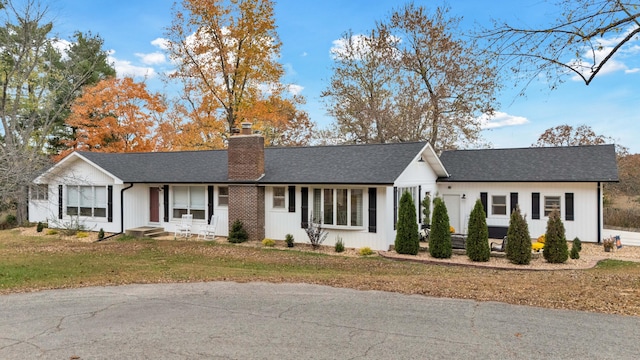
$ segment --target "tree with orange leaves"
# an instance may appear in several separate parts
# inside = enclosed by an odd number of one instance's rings
[[[171,58],[178,67],[171,77],[180,80],[183,86],[179,105],[175,108],[185,121],[178,118],[178,135],[175,142],[179,147],[195,149],[200,148],[222,147],[233,128],[243,121],[250,121],[258,129],[284,129],[287,121],[300,119],[307,116],[294,108],[302,98],[289,95],[288,88],[280,82],[284,73],[281,63],[277,62],[281,45],[277,35],[274,14],[274,4],[272,0],[183,0],[180,10],[174,8],[174,19],[167,31],[167,48]],[[298,116],[291,116],[292,112]]]
[[[155,131],[166,108],[159,94],[149,94],[144,83],[135,82],[130,76],[122,79],[112,78],[101,81],[95,85],[84,89],[82,96],[77,99],[72,106],[71,114],[67,120],[67,125],[75,129],[75,137],[68,142],[69,151],[77,150],[107,152],[138,152],[158,150],[158,141]],[[67,155],[64,153],[59,156]]]

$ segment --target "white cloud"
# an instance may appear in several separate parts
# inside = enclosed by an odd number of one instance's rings
[[[162,64],[166,62],[166,59],[164,54],[160,52],[155,52],[146,54],[142,53],[137,53],[134,55],[141,59],[142,63],[149,65],[151,65]]]
[[[296,84],[292,84],[288,86],[288,91],[293,95],[298,95],[303,91],[304,87]]]
[[[482,129],[492,129],[504,127],[509,126],[516,126],[525,124],[530,123],[528,119],[524,117],[511,115],[503,112],[496,111],[493,116],[491,116],[484,114],[478,117]]]
[[[303,57],[305,57],[309,54],[307,52],[303,52],[300,56]]]
[[[589,77],[592,72],[593,61],[598,64],[608,56],[611,52],[634,28],[630,27],[625,33],[622,33],[617,36],[597,38],[594,42],[594,52],[589,48],[585,48],[581,57],[582,61],[578,59],[573,59],[566,64],[580,70],[585,77]],[[628,41],[624,46],[617,50],[616,54],[606,62],[599,72],[598,75],[604,75],[622,71],[628,74],[640,71],[640,68],[629,68],[629,65],[623,61],[628,60],[633,61],[636,57],[634,55],[640,52],[639,38],[635,37]],[[571,80],[578,81],[583,81],[579,75],[574,75]]]
[[[72,43],[67,40],[63,39],[54,39],[51,43],[51,44],[62,56],[65,60],[67,57],[67,52],[70,48],[72,44]]]
[[[369,37],[361,34],[356,34],[351,36],[350,41],[344,38],[337,39],[332,42],[333,45],[330,50],[330,56],[334,59],[346,58],[350,56],[357,60],[361,59],[365,54],[370,53]],[[391,36],[388,40],[389,43],[398,43],[401,41],[399,37]],[[394,56],[400,55],[395,52],[394,51]]]
[[[137,77],[152,78],[156,76],[157,74],[153,68],[149,67],[142,67],[134,65],[129,61],[125,60],[120,60],[113,56],[116,52],[113,50],[109,50],[108,61],[112,64],[116,71],[117,76],[120,78],[128,76],[131,77]]]
[[[153,45],[163,50],[169,49],[168,48],[168,40],[167,40],[163,38],[157,38],[151,41],[152,46]]]

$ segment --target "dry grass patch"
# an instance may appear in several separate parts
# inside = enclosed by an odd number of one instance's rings
[[[293,250],[286,250],[285,245],[277,242],[275,248],[265,248],[261,243],[240,245],[233,245],[220,240],[213,242],[161,240],[111,240],[95,243],[73,241],[47,236],[26,236],[14,230],[0,232],[0,293],[21,292],[45,289],[144,283],[211,281],[227,281],[248,282],[253,281],[307,283],[365,290],[376,290],[441,297],[472,299],[480,301],[496,301],[515,304],[640,316],[640,263],[609,261],[593,269],[544,271],[502,270],[431,265],[394,261],[377,256],[359,257],[355,249],[346,249],[356,255],[347,256],[337,255],[330,246],[316,251],[308,251],[303,244],[296,244]]]

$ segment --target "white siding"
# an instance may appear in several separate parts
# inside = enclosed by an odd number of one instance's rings
[[[313,188],[346,188],[363,190],[363,226],[357,228],[346,226],[338,226],[322,225],[328,234],[322,245],[334,246],[338,236],[342,239],[346,247],[355,248],[369,247],[375,250],[388,250],[390,244],[393,244],[393,237],[390,241],[388,229],[389,225],[393,234],[393,223],[388,221],[388,217],[385,216],[387,191],[386,187],[377,187],[376,215],[377,225],[375,233],[369,232],[369,204],[368,187],[335,185],[312,185],[296,186],[295,197],[296,195],[295,212],[289,212],[288,205],[289,201],[288,186],[286,192],[285,209],[273,209],[273,186],[266,186],[265,191],[265,237],[282,241],[287,234],[293,234],[296,243],[310,243],[305,230],[301,226],[302,219],[301,210],[302,201],[301,188],[306,186],[309,190],[308,194],[309,214],[311,214],[313,203]]]
[[[518,203],[521,211],[526,217],[531,237],[535,238],[545,233],[548,217],[544,217],[544,196],[557,196],[561,198],[560,210],[568,241],[578,236],[582,241],[596,242],[598,237],[598,229],[601,225],[598,221],[598,202],[602,200],[597,198],[597,183],[438,183],[438,191],[440,195],[460,195],[460,222],[462,229],[456,231],[467,233],[468,219],[476,200],[480,198],[480,194],[485,191],[488,195],[488,211],[487,222],[488,226],[498,226],[509,227],[510,193],[518,193]],[[507,215],[491,215],[491,195],[505,195],[507,202]],[[565,193],[574,193],[574,221],[566,221],[565,207]],[[540,193],[540,219],[531,219],[532,203],[532,193]],[[464,194],[465,199],[461,199]]]

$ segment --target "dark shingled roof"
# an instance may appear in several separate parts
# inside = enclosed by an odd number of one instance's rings
[[[460,150],[443,152],[440,158],[444,166],[450,174],[450,178],[441,178],[437,181],[446,182],[618,182],[618,174],[615,149],[615,145],[595,145],[593,146],[554,147],[541,147],[506,149]]]
[[[300,184],[308,183],[327,184],[392,184],[426,145],[426,143],[397,143],[393,144],[352,145],[299,147],[265,148],[265,175],[259,183]],[[125,182],[142,183],[227,183],[227,150],[201,151],[138,153],[109,153],[79,152],[87,159]]]

